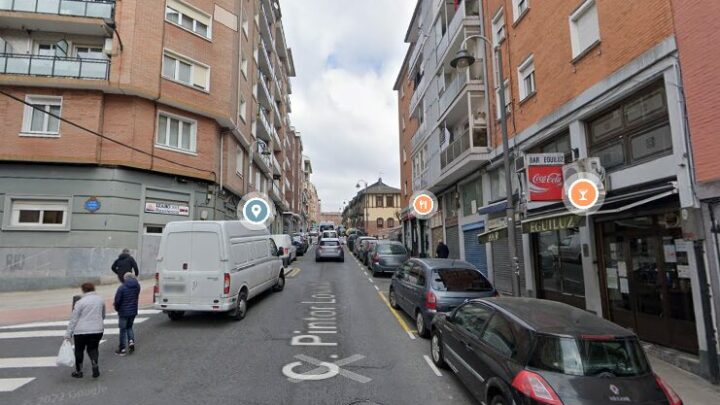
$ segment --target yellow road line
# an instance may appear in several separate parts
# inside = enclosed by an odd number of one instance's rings
[[[394,316],[404,331],[408,334],[410,338],[414,340],[415,336],[413,332],[402,318],[395,309],[393,309],[389,302],[381,292],[378,292],[378,294],[387,307]]]
[[[299,268],[293,268],[291,271],[286,274],[286,278],[293,278],[297,276],[301,271],[303,269]]]

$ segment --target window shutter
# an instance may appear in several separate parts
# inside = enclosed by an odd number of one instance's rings
[[[208,78],[209,74],[209,69],[205,67],[197,65],[193,65],[193,71],[192,75],[193,85],[200,88],[207,90],[209,87],[209,82]]]

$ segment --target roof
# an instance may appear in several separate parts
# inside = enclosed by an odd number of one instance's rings
[[[474,268],[476,267],[471,264],[463,260],[451,259],[429,258],[416,258],[412,259],[423,264],[430,269],[447,268],[459,268],[463,267]]]
[[[390,194],[395,193],[400,194],[400,189],[389,186],[382,182],[382,178],[379,178],[378,181],[372,184],[368,185],[367,189],[362,189],[358,192],[358,196],[363,194],[367,192],[369,194]]]
[[[582,335],[607,335],[620,337],[635,336],[633,332],[609,321],[599,317],[587,311],[559,302],[544,299],[511,297],[501,297],[482,300],[511,314],[523,321],[531,328],[540,333],[578,337]]]

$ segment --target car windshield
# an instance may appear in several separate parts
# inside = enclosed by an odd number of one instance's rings
[[[432,284],[432,288],[438,291],[458,292],[471,291],[477,292],[488,291],[492,291],[494,286],[478,271],[474,269],[462,268],[449,268],[447,269],[441,269],[433,270]]]
[[[391,244],[381,244],[377,246],[377,254],[396,255],[401,255],[408,254],[406,250],[403,246],[399,245]]]
[[[638,340],[634,338],[584,338],[580,339],[543,335],[539,335],[530,361],[529,366],[537,369],[561,373],[569,375],[605,377],[629,377],[643,375],[651,372]]]

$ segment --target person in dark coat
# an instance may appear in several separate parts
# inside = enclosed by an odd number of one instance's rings
[[[436,250],[436,256],[439,258],[448,258],[449,256],[449,250],[448,245],[444,244],[442,240],[441,239],[438,243]]]
[[[139,274],[139,272],[137,264],[134,258],[130,254],[129,249],[124,249],[117,259],[114,262],[111,267],[111,269],[117,276],[120,282],[120,283],[124,283],[124,274],[134,271],[136,278]]]
[[[124,282],[117,290],[114,301],[114,309],[118,312],[119,332],[119,348],[115,353],[121,356],[124,356],[129,353],[133,353],[135,348],[135,340],[133,328],[133,323],[138,312],[139,298],[141,287],[136,277],[131,271],[124,274]]]

